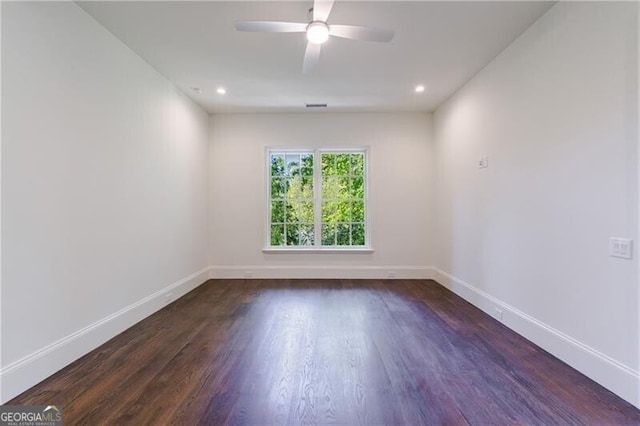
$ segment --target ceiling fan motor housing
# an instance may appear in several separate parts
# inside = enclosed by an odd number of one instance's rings
[[[323,44],[332,36],[346,39],[381,42],[389,42],[393,39],[395,31],[352,25],[337,24],[329,26],[327,23],[335,0],[313,0],[313,6],[309,11],[309,22],[251,21],[236,21],[235,28],[239,31],[287,33],[305,33],[308,41],[305,51],[303,62],[303,73],[307,73],[318,64]]]
[[[325,22],[319,21],[312,21],[307,27],[306,34],[307,32],[307,38],[309,42],[317,44],[321,44],[327,41],[329,36],[329,26]]]

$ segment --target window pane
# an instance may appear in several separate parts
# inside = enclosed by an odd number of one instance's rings
[[[286,220],[284,220],[288,223],[294,223],[299,222],[299,215],[298,217],[300,210],[299,203],[295,201],[287,201],[286,204]]]
[[[301,192],[301,183],[300,178],[287,178],[286,181],[286,198],[290,199],[294,198],[298,198]]]
[[[338,178],[334,176],[323,176],[322,189],[322,198],[327,199],[334,199],[338,197],[340,190]]]
[[[299,244],[302,246],[310,246],[314,244],[314,225],[311,223],[307,223],[305,224],[301,224],[299,230],[300,234],[299,239]]]
[[[284,213],[285,209],[285,205],[284,201],[273,201],[271,204],[271,223],[281,223],[285,222],[285,215]]]
[[[365,245],[365,230],[364,223],[356,223],[352,224],[352,245],[357,245],[361,246]]]
[[[283,176],[285,172],[285,160],[284,155],[280,154],[271,154],[271,176]]]
[[[314,219],[314,207],[313,202],[301,202],[297,205],[299,209],[297,216],[300,222],[304,222],[313,223]]]
[[[292,176],[299,175],[300,159],[300,154],[286,154],[285,157],[287,171],[287,175]]]
[[[350,198],[350,178],[346,177],[341,177],[339,178],[338,179],[338,195],[337,197],[342,199],[346,198]]]
[[[364,181],[362,177],[356,177],[351,180],[351,198],[364,198]]]
[[[343,222],[351,222],[351,203],[348,201],[341,201],[337,203],[337,208],[336,221]]]
[[[365,222],[364,201],[354,201],[353,203],[352,201],[351,219],[349,220],[356,222]]]
[[[287,224],[285,225],[286,233],[286,245],[289,246],[295,246],[299,245],[299,225],[295,224]]]
[[[332,201],[327,202],[323,202],[322,207],[321,214],[322,222],[337,222],[336,216],[338,208],[338,202]]]
[[[313,176],[313,154],[312,154],[306,153],[308,154],[302,154],[301,157],[301,161],[302,173],[300,173],[304,176]]]
[[[326,223],[322,223],[322,245],[331,246],[335,245],[335,225]]]
[[[349,224],[340,223],[336,225],[336,245],[341,246],[346,246],[350,245],[350,228]]]
[[[305,199],[306,198],[313,198],[313,177],[303,177],[301,180],[302,189],[302,193]]]
[[[364,154],[360,153],[352,153],[350,157],[351,157],[351,173],[354,175],[360,176],[364,174]]]
[[[289,199],[300,199],[304,198],[309,199],[313,199],[313,178],[304,178],[300,176],[286,179],[286,197]]]
[[[271,195],[272,199],[280,199],[284,198],[285,194],[285,187],[286,189],[285,183],[286,181],[287,180],[275,177],[271,179]]]
[[[335,175],[336,173],[335,159],[336,155],[334,154],[321,154],[322,160],[322,175],[325,176]]]
[[[281,225],[272,225],[271,228],[270,244],[273,246],[279,246],[284,244],[284,225],[280,224]]]
[[[313,223],[314,219],[314,213],[313,202],[307,201],[297,201],[286,201],[286,222],[292,223],[299,222],[304,222]]]
[[[336,154],[336,173],[339,175],[349,175],[351,171],[350,154]]]

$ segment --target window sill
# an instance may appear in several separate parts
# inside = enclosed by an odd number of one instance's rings
[[[374,252],[374,249],[365,247],[350,248],[352,247],[344,248],[319,248],[287,247],[282,248],[265,248],[261,251],[266,254],[289,254],[294,253],[317,254],[369,254]]]

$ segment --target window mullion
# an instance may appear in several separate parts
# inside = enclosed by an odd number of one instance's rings
[[[321,247],[321,222],[322,184],[322,179],[321,172],[322,170],[320,153],[319,150],[314,150],[314,187],[314,230],[315,234],[314,243],[315,247]]]

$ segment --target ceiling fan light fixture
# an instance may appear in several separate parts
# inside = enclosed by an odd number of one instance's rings
[[[307,40],[311,43],[317,44],[321,44],[325,43],[328,39],[329,35],[329,29],[328,25],[324,22],[319,21],[315,21],[308,24],[306,32],[307,36]]]
[[[251,32],[282,33],[306,33],[307,41],[302,66],[302,73],[308,73],[318,64],[323,44],[331,37],[374,42],[389,42],[394,38],[395,32],[390,30],[354,25],[344,25],[336,24],[329,26],[327,22],[335,0],[313,0],[313,6],[310,10],[309,22],[261,21],[235,21],[235,27],[236,31]]]

